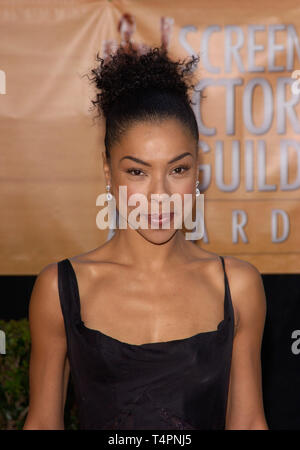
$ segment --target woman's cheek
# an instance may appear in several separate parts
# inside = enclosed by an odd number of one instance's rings
[[[128,213],[137,207],[139,207],[141,203],[138,200],[139,196],[141,199],[141,201],[145,201],[147,198],[147,194],[142,191],[138,190],[136,187],[126,186],[126,191],[123,193],[120,192],[119,199],[119,204],[125,205],[123,206],[128,208],[127,209]],[[132,204],[130,206],[129,203],[130,199]],[[147,208],[147,203],[145,206],[146,210]]]
[[[189,183],[185,184],[187,185],[181,186],[180,192],[179,190],[178,192],[181,197],[181,205],[182,219],[183,221],[186,216],[189,216],[190,212],[193,208],[194,200],[195,188],[193,192],[193,184]],[[187,195],[186,199],[185,195]]]

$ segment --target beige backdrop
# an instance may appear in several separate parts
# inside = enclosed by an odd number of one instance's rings
[[[292,72],[300,67],[300,5],[298,1],[271,1],[245,0],[241,3],[222,0],[149,1],[33,0],[0,0],[0,173],[1,179],[0,274],[36,274],[48,263],[96,248],[107,239],[107,231],[96,228],[96,197],[105,190],[101,154],[103,150],[103,124],[92,121],[96,113],[89,110],[94,93],[84,74],[94,65],[97,50],[103,56],[123,39],[130,39],[140,46],[167,45],[171,56],[183,58],[200,51],[201,60],[196,73],[206,96],[200,108],[197,98],[195,108],[201,139],[199,144],[203,157],[201,172],[201,191],[205,193],[205,214],[206,236],[197,243],[210,251],[225,255],[229,254],[250,261],[263,273],[296,273],[300,271],[300,224],[299,189],[300,185],[299,96],[291,93]]]

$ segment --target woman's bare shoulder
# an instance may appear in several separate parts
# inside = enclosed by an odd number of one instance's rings
[[[256,266],[248,261],[229,255],[224,256],[224,260],[226,271],[231,278],[236,278],[233,282],[237,283],[238,281],[242,283],[253,282],[258,282],[261,278],[260,272]]]
[[[245,260],[235,257],[235,256],[219,254],[215,252],[209,251],[204,249],[198,245],[194,245],[194,255],[201,260],[211,261],[220,260],[220,256],[223,257],[226,268],[228,267],[228,270],[236,272],[237,271],[244,272],[245,274],[249,273],[260,273],[256,267],[251,263]]]
[[[226,274],[227,274],[232,301],[238,312],[238,322],[244,321],[245,323],[249,319],[250,322],[261,317],[262,324],[266,315],[266,297],[262,277],[260,272],[255,265],[247,261],[231,256],[224,257]]]
[[[202,249],[198,250],[198,259],[207,262],[206,266],[208,273],[213,274],[214,279],[216,276],[216,260],[220,260],[221,255],[223,258],[226,273],[236,318],[236,323],[239,323],[240,317],[248,314],[248,311],[252,309],[254,314],[264,312],[266,309],[266,301],[263,283],[261,275],[257,267],[248,261],[236,257],[231,255],[222,255]]]
[[[104,262],[102,263],[112,260],[114,253],[111,248],[111,247],[109,240],[101,245],[91,250],[78,254],[68,257],[68,259],[72,262],[78,263],[78,264],[82,263],[86,263],[90,262],[91,263],[95,262],[99,263]]]

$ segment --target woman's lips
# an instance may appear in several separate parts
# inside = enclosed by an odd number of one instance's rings
[[[161,224],[166,222],[169,221],[169,218],[171,221],[174,215],[174,212],[169,212],[171,213],[155,214],[147,214],[148,220],[150,222],[157,223]]]
[[[156,214],[148,214],[149,219],[150,218],[153,218],[155,220],[159,220],[167,218],[175,213],[171,212],[170,213]]]

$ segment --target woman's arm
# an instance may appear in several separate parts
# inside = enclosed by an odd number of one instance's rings
[[[53,263],[45,267],[39,274],[34,285],[29,304],[29,320],[31,339],[31,348],[29,372],[29,383],[30,393],[29,410],[22,430],[37,429],[64,429],[64,409],[70,370],[67,355],[67,347],[64,323],[59,299],[57,275],[57,264]]]
[[[238,312],[238,325],[233,344],[232,360],[225,429],[244,430],[268,430],[264,412],[262,392],[261,367],[261,346],[266,314],[266,299],[261,276],[258,270],[251,264],[233,257],[225,257],[226,272],[228,276],[232,300],[234,305]]]

